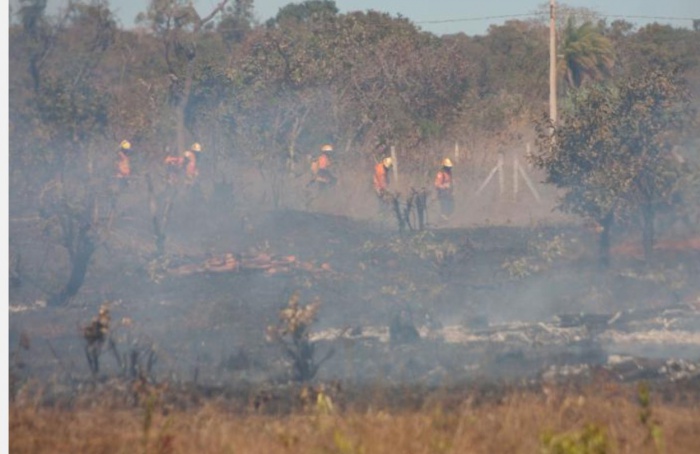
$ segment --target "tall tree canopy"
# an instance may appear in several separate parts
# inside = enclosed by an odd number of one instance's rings
[[[581,91],[575,97],[571,111],[564,114],[559,124],[553,125],[545,118],[538,123],[539,139],[539,153],[534,156],[534,163],[546,171],[546,181],[565,190],[560,206],[565,211],[593,218],[601,224],[601,262],[608,263],[609,230],[614,218],[640,212],[642,216],[644,250],[648,260],[652,257],[654,218],[658,206],[668,203],[685,170],[673,156],[672,149],[689,130],[694,114],[690,108],[688,93],[676,74],[658,70],[651,70],[644,74],[621,80],[612,86],[596,85]]]

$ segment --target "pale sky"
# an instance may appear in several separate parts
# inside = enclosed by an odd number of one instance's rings
[[[470,35],[485,34],[490,24],[501,24],[509,19],[501,16],[527,15],[539,10],[541,6],[548,4],[547,0],[429,0],[336,0],[336,4],[342,13],[359,10],[375,10],[395,15],[400,14],[414,22],[424,30],[439,34],[463,32]],[[618,19],[625,19],[640,26],[650,22],[668,23],[678,27],[692,27],[692,19],[700,19],[700,0],[569,0],[562,3],[572,7],[585,7],[595,10],[608,18],[608,22]],[[109,0],[111,6],[125,28],[131,27],[137,14],[146,9],[149,0]],[[257,19],[262,22],[275,15],[282,6],[301,1],[277,0],[254,0]],[[201,16],[213,10],[219,0],[192,0]],[[67,0],[48,0],[49,8],[52,12],[67,4]],[[439,23],[426,23],[429,21],[452,21]],[[525,19],[528,17],[513,17],[513,19]]]

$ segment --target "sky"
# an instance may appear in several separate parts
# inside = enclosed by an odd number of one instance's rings
[[[395,15],[399,14],[411,20],[425,30],[439,35],[444,34],[463,32],[469,35],[486,34],[491,24],[501,24],[508,20],[505,16],[517,16],[511,19],[527,19],[527,15],[541,10],[548,4],[548,0],[460,0],[336,0],[336,4],[342,13],[360,10],[375,10]],[[692,19],[700,19],[700,0],[570,0],[560,3],[573,7],[586,7],[596,11],[607,17],[609,22],[619,18],[640,25],[653,22],[665,23],[680,27],[692,27]],[[149,0],[109,0],[111,6],[125,28],[130,28],[134,23],[135,16],[146,9]],[[300,1],[280,0],[253,0],[257,19],[262,22],[275,15],[280,8],[289,3],[300,3]],[[192,0],[200,15],[205,15],[214,9],[219,0]],[[67,4],[69,0],[48,0],[49,9],[55,11]],[[17,0],[10,0],[15,4]]]

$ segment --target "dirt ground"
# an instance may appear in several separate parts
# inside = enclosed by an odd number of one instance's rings
[[[318,380],[435,384],[474,379],[501,380],[541,379],[551,368],[610,364],[611,355],[626,355],[664,362],[674,358],[697,362],[698,324],[678,330],[684,336],[671,341],[663,336],[633,351],[616,341],[601,342],[593,328],[583,322],[566,327],[561,321],[590,314],[610,319],[682,305],[686,320],[695,320],[700,300],[700,251],[692,248],[658,252],[657,261],[649,266],[623,247],[614,255],[611,270],[596,267],[596,235],[579,222],[554,211],[554,193],[539,185],[541,203],[529,192],[520,192],[515,200],[512,186],[502,195],[494,181],[477,197],[474,190],[484,178],[474,179],[458,188],[456,214],[447,222],[437,222],[436,204],[430,199],[427,230],[399,233],[391,210],[381,211],[369,188],[343,181],[328,193],[314,194],[299,181],[290,181],[282,192],[281,209],[270,208],[272,195],[248,189],[243,178],[230,193],[184,192],[177,201],[168,229],[167,260],[153,260],[153,243],[145,204],[138,203],[138,186],[132,185],[122,199],[124,208],[110,237],[97,252],[82,290],[66,307],[46,307],[46,291],[65,279],[65,253],[42,237],[39,223],[32,221],[31,206],[10,221],[10,253],[21,254],[20,280],[10,291],[10,347],[19,384],[34,378],[72,384],[90,377],[81,330],[97,313],[100,305],[108,301],[112,316],[111,335],[119,352],[155,352],[154,379],[222,386],[233,384],[284,382],[289,371],[278,345],[266,341],[265,328],[276,323],[278,312],[296,290],[305,304],[318,297],[322,303],[314,329],[319,356],[334,348],[335,354],[319,369]],[[199,262],[225,253],[291,256],[312,266],[273,274],[256,271],[171,276],[166,269]],[[388,327],[398,318],[421,334],[417,342],[393,337]],[[99,374],[104,378],[118,375],[117,362],[105,348]],[[637,233],[614,232],[616,244],[637,242]],[[657,326],[645,329],[658,334]]]

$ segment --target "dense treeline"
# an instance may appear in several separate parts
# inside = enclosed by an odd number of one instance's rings
[[[46,15],[44,0],[23,0],[10,30],[10,65],[11,137],[13,164],[41,159],[59,161],[88,148],[129,138],[141,149],[158,158],[168,149],[183,149],[190,140],[200,140],[223,159],[250,154],[256,161],[292,165],[324,141],[332,141],[345,151],[370,155],[382,153],[385,146],[396,145],[417,166],[436,159],[421,152],[437,142],[481,135],[503,136],[548,108],[548,30],[541,21],[511,21],[491,28],[485,36],[452,35],[439,37],[423,31],[405,18],[369,11],[340,14],[333,1],[312,0],[282,8],[276,17],[262,25],[253,23],[253,0],[228,1],[203,19],[185,2],[174,0],[153,0],[138,18],[139,27],[130,31],[119,27],[107,2],[71,2],[71,8],[54,17]],[[695,91],[700,83],[698,31],[651,24],[638,30],[624,21],[607,23],[573,11],[560,30],[560,97],[564,103],[571,93],[591,82],[638,73],[651,66],[681,67]]]

